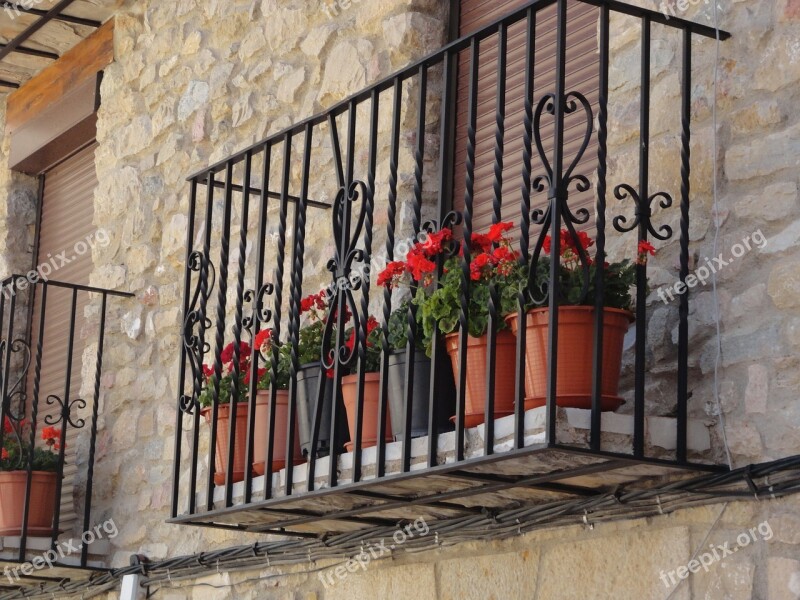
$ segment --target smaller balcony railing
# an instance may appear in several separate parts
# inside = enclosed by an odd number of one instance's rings
[[[707,428],[689,418],[689,294],[677,298],[677,347],[674,353],[674,415],[648,404],[647,280],[649,243],[672,243],[682,285],[689,275],[692,39],[728,34],[651,11],[612,1],[537,0],[313,117],[292,126],[190,178],[180,390],[177,415],[172,516],[174,522],[303,535],[381,525],[421,515],[433,519],[593,493],[648,477],[716,470]],[[638,143],[625,160],[640,163],[634,182],[609,172],[609,75],[612,64],[611,17],[622,14],[641,31]],[[672,142],[680,173],[670,189],[655,189],[649,173],[652,35],[655,28],[674,36],[680,52],[680,105]],[[444,251],[427,254],[409,294],[429,296],[457,280],[441,314],[376,286],[376,268],[400,259],[414,242],[445,243]],[[597,13],[598,78],[569,72],[569,11],[588,7]],[[508,300],[497,281],[477,293],[472,275],[487,264],[477,250],[493,255],[502,247],[514,253],[509,269],[523,274],[509,313],[523,325],[513,334],[503,330]],[[453,110],[461,81],[466,104],[463,210],[453,210],[454,139],[461,134]],[[475,186],[490,183],[492,237],[477,237]],[[589,386],[576,409],[565,391],[574,376],[565,369],[576,352],[582,355]],[[633,294],[635,327],[624,341],[630,320],[624,315],[610,346],[611,298]],[[589,333],[572,351],[566,305],[578,304],[589,318]],[[626,411],[611,414],[622,399],[606,387],[622,359],[630,389]],[[492,152],[486,169],[480,170],[478,126],[489,107]],[[623,290],[616,273],[599,266],[626,247],[631,255]],[[525,72],[517,109],[507,106],[513,92],[505,86],[512,70]],[[512,64],[506,50],[511,35],[526,38],[526,53]],[[475,311],[485,315],[485,344],[478,346],[470,333]],[[596,170],[581,172],[589,145],[596,150]],[[528,332],[536,305],[544,316],[537,334]],[[573,200],[591,189],[595,198],[590,210]],[[550,53],[551,70],[538,73],[539,52]],[[552,43],[538,45],[542,21],[549,24]],[[539,371],[544,375],[537,392],[529,386]],[[519,139],[506,139],[513,125],[521,126]],[[677,215],[675,230],[660,219]],[[590,228],[595,245],[581,244]],[[480,49],[492,44],[488,59]]]
[[[0,412],[2,457],[0,463],[0,562],[9,564],[2,585],[22,585],[40,576],[42,568],[47,567],[47,577],[68,577],[68,569],[102,569],[110,531],[98,532],[92,513],[97,433],[108,301],[116,297],[128,297],[132,294],[29,276],[12,275],[0,283]],[[85,319],[85,309],[96,306],[93,320]],[[24,570],[14,563],[29,563]],[[83,381],[82,373],[92,374]]]

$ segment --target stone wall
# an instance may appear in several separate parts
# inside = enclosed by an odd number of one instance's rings
[[[621,600],[665,599],[786,600],[800,597],[800,502],[794,497],[777,501],[741,502],[688,509],[664,516],[611,523],[591,524],[540,531],[498,542],[469,542],[413,554],[396,553],[371,562],[327,562],[218,574],[212,571],[206,577],[154,587],[155,597],[171,600],[273,599],[278,600],[361,600],[414,597],[423,600],[508,600],[513,599],[542,600],[616,597]]]

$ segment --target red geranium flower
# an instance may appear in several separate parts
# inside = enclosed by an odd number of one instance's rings
[[[436,268],[436,264],[427,258],[422,250],[419,244],[410,250],[407,257],[407,267],[415,281],[422,281],[426,275],[432,274]]]
[[[60,447],[60,442],[61,430],[54,427],[50,426],[42,429],[41,435],[42,438],[48,446],[52,446],[54,449],[58,450]]]
[[[656,250],[654,246],[645,240],[641,240],[638,244],[637,253],[637,264],[642,265],[647,265],[648,255],[655,256]]]
[[[448,228],[443,228],[440,232],[427,234],[426,238],[421,247],[424,254],[429,257],[435,256],[441,253],[443,249],[443,243],[452,240],[452,231]]]
[[[2,451],[2,453],[0,457],[1,458],[4,460],[9,458],[9,454],[7,450],[8,449],[3,448]]]
[[[254,343],[256,348],[263,354],[267,353],[271,346],[271,341],[272,329],[264,329],[256,335]]]
[[[492,246],[492,241],[489,236],[485,234],[473,233],[471,237],[471,248],[472,252],[486,252],[490,250]]]
[[[401,261],[394,261],[389,263],[385,269],[379,274],[377,281],[377,286],[393,288],[406,271],[406,264]]]
[[[505,240],[504,233],[512,229],[514,224],[511,222],[500,222],[491,226],[488,233],[486,237],[493,243],[498,243]]]

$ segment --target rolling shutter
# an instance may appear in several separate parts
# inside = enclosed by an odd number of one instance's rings
[[[507,50],[506,101],[502,218],[519,223],[522,178],[521,174],[524,122],[525,61],[527,24],[525,19],[509,28]],[[492,222],[492,199],[493,195],[498,36],[494,35],[481,42],[479,62],[479,84],[473,218],[473,231],[484,232]],[[593,117],[597,114],[599,86],[599,56],[597,52],[597,34],[598,12],[595,6],[572,1],[568,5],[566,91],[580,91],[592,105]],[[555,91],[556,45],[556,9],[555,4],[539,11],[537,17],[534,80],[534,106],[546,94]],[[466,127],[469,98],[469,51],[464,51],[459,58],[454,177],[454,208],[463,211],[466,169],[465,165],[467,136]],[[527,4],[527,0],[460,0],[459,35],[466,35]],[[586,120],[581,110],[580,116],[569,116],[565,122],[565,169],[577,154],[585,132]],[[596,134],[591,141],[575,173],[584,175],[593,181],[597,163]],[[594,189],[577,194],[571,186],[569,205],[573,212],[584,206],[594,215]],[[552,162],[553,119],[545,113],[542,118],[544,148]],[[532,178],[544,174],[534,146]],[[533,207],[545,206],[546,192],[532,196]],[[594,218],[580,228],[585,230],[593,226]]]
[[[65,252],[70,262],[49,274],[49,280],[88,285],[92,267],[91,249],[81,253],[84,248],[80,243],[92,238],[95,232],[93,224],[94,190],[97,184],[94,156],[97,145],[93,143],[46,173],[42,204],[38,256],[38,265],[46,264],[54,257]],[[39,399],[39,412],[41,416],[59,414],[60,408],[57,403],[47,406],[46,398],[53,394],[63,400],[65,391],[72,299],[72,290],[50,286],[47,293]],[[77,293],[76,314],[69,398],[73,401],[80,397],[82,357],[86,341],[84,333],[84,311],[89,299],[87,293]],[[75,520],[72,483],[76,472],[75,455],[75,441],[78,431],[70,427],[67,431],[65,477],[61,498],[62,502],[60,528],[68,531]],[[31,331],[32,349],[35,354],[41,307],[41,298],[39,293],[35,296]],[[32,363],[28,376],[28,397],[32,398],[34,368]],[[90,407],[92,398],[85,398]],[[39,427],[46,426],[41,419]],[[54,259],[57,265],[61,260]]]

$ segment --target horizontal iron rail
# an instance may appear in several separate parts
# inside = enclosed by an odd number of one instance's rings
[[[306,204],[315,208],[330,209],[331,205],[322,201],[307,199]],[[280,200],[282,196],[280,192],[267,191],[264,195],[269,198]],[[260,188],[248,187],[249,196],[262,196],[262,191]],[[244,186],[236,184],[232,184],[231,189],[236,192],[240,193],[244,191]],[[225,189],[225,182],[221,181],[214,181],[213,186],[219,189]],[[299,197],[291,195],[287,195],[287,199],[291,202],[296,203],[300,201]]]
[[[56,280],[48,279],[46,280],[42,279],[34,282],[30,282],[30,285],[46,285],[86,292],[105,294],[110,296],[123,297],[132,297],[136,295],[131,292],[126,292],[79,284],[75,284]],[[10,284],[15,280],[22,279],[27,279],[27,275],[16,274],[6,277],[0,284],[0,289]]]
[[[353,103],[359,104],[369,99],[375,91],[379,93],[387,91],[394,87],[396,80],[404,81],[417,75],[421,67],[429,67],[440,63],[447,57],[469,48],[474,40],[481,41],[497,33],[501,27],[507,27],[526,18],[530,9],[537,11],[554,4],[558,0],[534,0],[500,18],[478,31],[462,37],[370,86],[337,103],[325,111],[298,122],[226,158],[187,177],[187,181],[205,179],[208,173],[218,173],[230,162],[237,163],[244,159],[248,152],[254,154],[262,150],[265,145],[278,143],[288,137],[303,133],[308,124],[314,126],[324,124],[332,114],[335,118],[345,113]],[[577,0],[580,2],[600,7],[607,6],[613,11],[641,18],[648,17],[652,22],[678,29],[682,29],[709,38],[725,40],[732,36],[729,32],[676,17],[670,17],[660,12],[627,4],[614,0]]]

